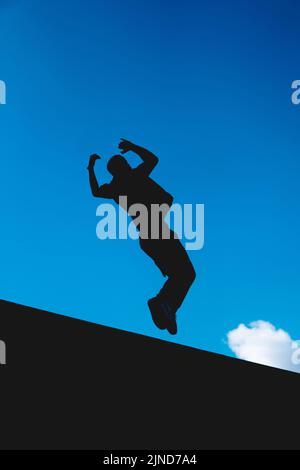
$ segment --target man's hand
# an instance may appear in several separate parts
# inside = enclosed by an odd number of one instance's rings
[[[135,150],[133,149],[137,146],[131,142],[125,139],[121,138],[121,140],[118,146],[119,149],[121,149],[121,153],[124,154],[131,150]]]
[[[95,163],[98,159],[102,159],[101,158],[100,156],[96,154],[92,154],[90,157],[89,163],[87,167],[88,170],[92,169],[94,167]]]

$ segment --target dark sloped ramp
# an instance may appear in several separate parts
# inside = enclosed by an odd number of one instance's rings
[[[0,365],[1,403],[0,449],[143,449],[156,450],[219,449],[296,449],[300,447],[297,429],[299,418],[300,375],[277,370],[169,343],[2,301],[0,319],[0,338],[7,343],[7,365]]]

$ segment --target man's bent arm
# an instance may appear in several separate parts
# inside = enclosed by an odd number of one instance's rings
[[[134,144],[133,145],[132,151],[139,155],[140,157],[143,161],[148,167],[152,167],[152,169],[156,166],[159,160],[158,157],[148,150],[142,147],[141,147]]]
[[[99,187],[98,183],[94,170],[94,166],[90,167],[88,167],[89,175],[89,181],[92,194],[96,197],[98,196]]]
[[[111,198],[112,196],[110,189],[110,185],[106,184],[99,186],[95,173],[94,168],[95,161],[100,158],[99,157],[95,155],[94,155],[90,157],[90,162],[87,169],[88,169],[89,173],[89,180],[91,191],[93,195],[93,196],[98,197]]]
[[[148,150],[131,142],[124,139],[121,139],[119,146],[123,154],[131,150],[141,157],[143,163],[136,168],[136,171],[149,175],[155,167],[159,161],[158,157]]]

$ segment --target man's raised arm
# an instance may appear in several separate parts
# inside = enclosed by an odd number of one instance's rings
[[[98,183],[94,170],[95,163],[98,159],[102,158],[96,154],[94,154],[90,156],[90,158],[89,163],[87,168],[89,172],[89,181],[91,189],[93,196],[97,197],[110,198],[112,197],[109,184],[104,184],[100,186],[99,187]]]
[[[121,139],[119,146],[123,154],[129,151],[135,152],[144,162],[138,166],[135,171],[137,171],[143,174],[148,175],[150,174],[157,164],[159,160],[158,157],[148,150],[133,143],[125,139]]]

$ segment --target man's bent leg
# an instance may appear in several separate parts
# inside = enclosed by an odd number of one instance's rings
[[[152,258],[163,274],[168,276],[168,279],[157,296],[170,304],[175,313],[182,303],[188,291],[195,279],[196,273],[187,252],[181,243],[179,239],[173,236],[172,238],[168,239],[150,240],[152,239],[140,240],[141,248]]]
[[[195,279],[196,275],[194,268],[188,254],[178,239],[173,240],[163,240],[165,253],[167,253],[164,260],[164,268],[168,278],[168,279],[157,296],[168,303],[175,313],[181,305]]]
[[[161,329],[167,328],[170,334],[177,334],[176,312],[182,303],[196,276],[195,271],[186,251],[178,239],[175,237],[170,239],[150,240],[140,240],[141,247],[153,260],[160,269],[163,274],[168,276],[168,279],[161,290],[156,297],[148,301],[149,308],[151,312],[154,323]]]

